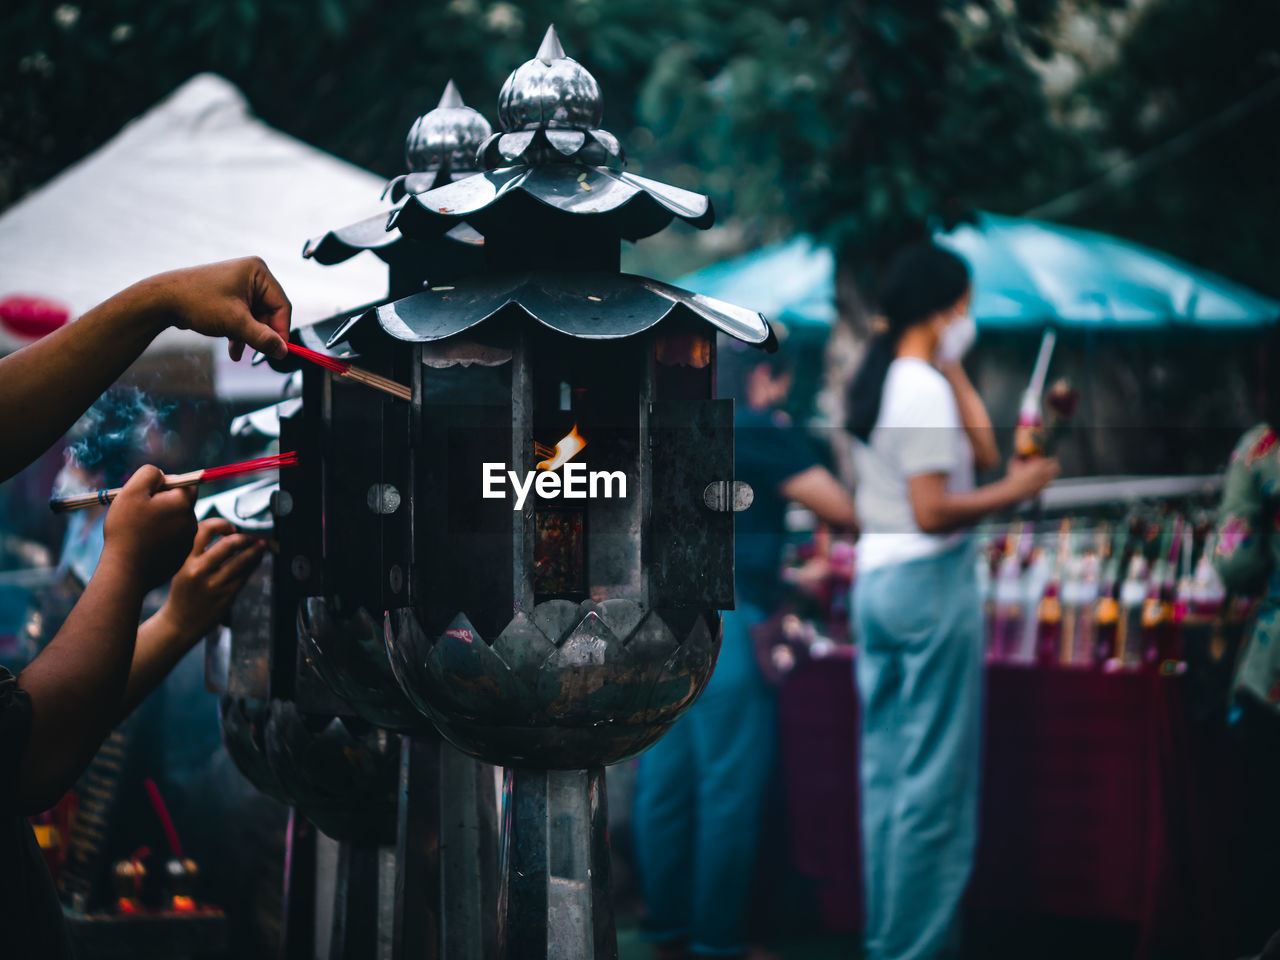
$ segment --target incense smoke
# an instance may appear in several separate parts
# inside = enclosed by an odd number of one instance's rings
[[[121,483],[131,471],[146,459],[153,440],[160,435],[162,421],[175,407],[170,403],[157,403],[136,387],[115,387],[106,393],[73,425],[66,438],[69,442],[65,465],[55,482],[55,497],[102,486]]]

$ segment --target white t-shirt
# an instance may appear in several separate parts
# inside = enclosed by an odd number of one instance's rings
[[[971,445],[964,431],[952,388],[944,376],[926,361],[905,356],[891,362],[883,388],[880,414],[867,442],[854,440],[853,459],[857,477],[856,503],[862,532],[857,545],[857,566],[860,572],[937,554],[960,542],[965,533],[929,534],[920,531],[908,495],[908,479],[921,474],[946,473],[948,491],[965,491],[973,488],[973,457]]]

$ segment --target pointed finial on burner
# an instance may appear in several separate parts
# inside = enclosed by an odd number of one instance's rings
[[[441,97],[438,106],[421,117],[415,122],[406,139],[405,152],[406,163],[410,172],[426,172],[437,170],[447,177],[455,172],[476,170],[475,154],[479,146],[492,132],[492,128],[482,115],[465,105],[455,84],[450,80]]]
[[[549,66],[553,60],[562,59],[566,56],[553,23],[548,28],[536,56],[544,65]]]
[[[437,109],[456,108],[464,108],[465,104],[453,79],[450,78],[437,106]]]
[[[548,29],[536,56],[519,67],[509,75],[499,94],[499,122],[504,132],[526,131],[541,128],[584,131],[598,127],[602,113],[602,101],[598,83],[586,68],[566,55],[553,25]]]

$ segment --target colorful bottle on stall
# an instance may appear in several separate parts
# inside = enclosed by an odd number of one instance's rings
[[[1146,595],[1147,564],[1141,553],[1135,552],[1130,560],[1126,576],[1120,587],[1116,663],[1120,669],[1139,669],[1142,663],[1143,612]]]
[[[1062,622],[1062,607],[1059,596],[1060,588],[1060,580],[1055,576],[1049,580],[1037,609],[1037,624],[1036,659],[1037,665],[1044,667],[1055,666],[1058,662]]]
[[[1051,579],[1053,570],[1049,555],[1044,549],[1034,548],[1031,554],[1029,565],[1023,579],[1023,610],[1028,611],[1038,611]],[[1023,617],[1022,636],[1019,641],[1018,662],[1029,665],[1037,663],[1037,639],[1039,628],[1039,617],[1027,615]]]
[[[1100,592],[1100,557],[1092,551],[1081,557],[1081,575],[1079,583],[1079,606],[1075,621],[1075,634],[1071,647],[1071,665],[1078,667],[1093,667],[1096,643],[1096,609]]]
[[[1064,518],[1060,524],[1057,536],[1057,548],[1052,569],[1037,608],[1037,632],[1035,661],[1040,666],[1057,666],[1060,662],[1063,612],[1062,593],[1070,551],[1071,518]]]
[[[1210,534],[1205,541],[1203,552],[1196,564],[1192,580],[1191,603],[1187,618],[1183,624],[1183,642],[1185,651],[1195,650],[1201,654],[1205,662],[1216,662],[1226,655],[1227,647],[1226,636],[1222,628],[1227,591],[1212,562],[1215,538]]]
[[[1003,552],[999,547],[997,539],[993,538],[978,553],[976,564],[976,572],[979,594],[982,604],[984,625],[985,655],[989,660],[993,647],[996,621],[995,612],[995,592],[996,570]]]
[[[1180,625],[1189,617],[1194,599],[1194,581],[1192,569],[1193,533],[1189,524],[1183,527],[1179,561],[1180,573],[1177,583],[1173,613],[1174,625]]]
[[[1094,653],[1094,665],[1104,668],[1116,663],[1116,656],[1120,608],[1118,598],[1113,593],[1107,592],[1100,597],[1095,610],[1096,627]]]
[[[1156,637],[1158,666],[1164,676],[1183,672],[1185,668],[1179,641],[1180,633],[1176,617],[1176,605],[1178,585],[1178,575],[1185,524],[1182,514],[1177,514],[1172,522],[1172,533],[1168,540],[1165,566],[1161,580],[1160,593],[1164,620]]]
[[[1083,593],[1083,557],[1073,555],[1068,559],[1060,593],[1062,613],[1059,653],[1058,658],[1059,664],[1065,666],[1073,665],[1074,659],[1074,646]]]
[[[1156,561],[1150,575],[1144,603],[1142,623],[1142,657],[1144,666],[1155,670],[1162,661],[1170,645],[1168,637],[1172,620],[1172,596],[1174,580],[1170,572],[1171,523],[1168,518],[1161,524]]]
[[[1165,602],[1159,576],[1153,575],[1148,582],[1143,608],[1141,627],[1142,631],[1141,648],[1142,665],[1146,668],[1154,668],[1158,666],[1164,645],[1164,637],[1170,618],[1169,604]]]
[[[1109,543],[1100,584],[1099,597],[1095,611],[1096,635],[1093,659],[1096,666],[1104,667],[1115,660],[1120,609],[1119,594],[1127,534],[1127,523],[1118,526]]]
[[[1194,650],[1198,655],[1203,649],[1204,634],[1199,632],[1201,624],[1196,615],[1196,591],[1194,551],[1196,537],[1189,519],[1183,526],[1179,556],[1179,574],[1176,584],[1171,614],[1174,629],[1177,634],[1176,644],[1184,660],[1188,650]]]
[[[1210,618],[1218,617],[1226,598],[1226,589],[1212,561],[1212,557],[1215,544],[1212,534],[1206,541],[1204,550],[1195,567],[1195,572],[1193,577],[1192,610],[1195,614]]]
[[[1022,565],[1015,551],[1009,550],[1001,560],[994,585],[995,613],[991,645],[988,658],[992,662],[1004,663],[1010,661],[1022,634],[1023,609],[1022,604]]]

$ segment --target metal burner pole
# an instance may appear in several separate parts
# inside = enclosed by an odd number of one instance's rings
[[[490,960],[495,954],[497,887],[495,872],[497,828],[494,768],[461,754],[438,738],[426,735],[403,738],[396,868],[393,960]]]
[[[379,870],[380,848],[377,844],[342,841],[339,846],[329,956],[330,960],[364,960],[371,957],[379,959],[386,955],[380,948],[380,897]]]
[[[540,770],[509,767],[505,772],[499,931],[500,955],[505,960],[616,960],[618,955],[610,879],[610,858],[607,833],[607,804],[603,766],[574,770]]]

